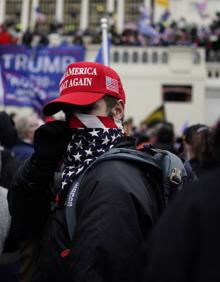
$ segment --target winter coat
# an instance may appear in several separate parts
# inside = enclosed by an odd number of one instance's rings
[[[0,185],[7,188],[7,189],[9,188],[13,178],[15,174],[21,163],[21,162],[16,159],[9,150],[5,149],[0,153],[1,155],[1,162],[2,164],[0,176]]]
[[[12,156],[9,150],[2,150],[1,153],[1,162],[2,166],[0,176],[0,193],[0,255],[0,279],[2,282],[6,281],[15,282],[19,281],[19,262],[18,245],[17,241],[13,235],[12,230],[13,222],[11,221],[11,217],[9,213],[7,196],[8,192],[8,188],[9,188],[13,177],[20,163]],[[7,188],[3,188],[3,186]]]
[[[219,183],[220,167],[203,176],[180,193],[178,197],[169,205],[158,222],[151,236],[148,246],[152,246],[146,252],[145,268],[143,281],[156,282],[187,282],[191,281],[195,282],[220,281],[220,270],[219,266],[220,258],[220,245],[219,241],[220,235],[220,226],[219,222],[220,216],[220,207],[219,203],[220,195],[220,187]]]
[[[23,161],[30,157],[34,152],[34,148],[32,144],[23,141],[19,141],[12,147],[12,151],[17,159],[21,161]]]
[[[4,148],[11,149],[17,141],[17,132],[14,126],[13,120],[12,119],[6,112],[2,111],[0,111],[0,143]]]
[[[69,238],[66,222],[65,207],[54,209],[47,222],[43,237],[41,253],[36,270],[31,281],[38,282],[55,281],[89,281],[93,282],[106,281],[112,282],[131,281],[137,281],[140,273],[140,263],[149,231],[158,218],[160,208],[159,204],[160,192],[158,186],[152,183],[150,178],[145,170],[137,164],[116,160],[111,160],[101,163],[91,170],[83,181],[79,193],[76,209],[77,222],[73,240]],[[37,171],[26,162],[25,167],[19,171],[12,186],[12,193],[10,197],[11,212],[16,222],[17,233],[21,236],[33,236],[43,229],[48,210],[48,204],[46,198],[46,192],[50,177],[45,171]],[[124,146],[120,143],[118,147]],[[25,169],[26,181],[24,176]]]
[[[1,153],[0,158],[1,162],[0,171],[0,186],[2,186],[6,188],[9,188],[10,184],[15,173],[20,164],[20,163],[13,155],[10,150],[13,147],[17,140],[17,132],[14,126],[13,122],[11,118],[6,112],[2,111],[0,111],[0,151]]]

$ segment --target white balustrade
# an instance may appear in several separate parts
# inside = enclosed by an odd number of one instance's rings
[[[206,64],[207,70],[207,78],[210,79],[219,79],[220,77],[220,64],[218,63],[214,63],[214,62],[212,63],[208,63]]]

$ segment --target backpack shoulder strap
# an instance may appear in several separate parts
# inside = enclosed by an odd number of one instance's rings
[[[89,165],[75,180],[71,186],[68,193],[66,202],[65,207],[66,218],[68,231],[70,239],[72,240],[76,224],[76,206],[79,190],[83,180],[85,179],[88,172],[100,163],[104,161],[111,160],[122,160],[134,162],[151,167],[157,171],[161,171],[160,167],[157,164],[154,159],[151,155],[146,156],[147,152],[141,152],[134,149],[120,148],[114,148],[104,153],[98,158]]]
[[[123,160],[141,163],[146,165],[151,166],[158,170],[160,170],[160,167],[155,160],[153,156],[152,156],[146,152],[142,152],[135,149],[121,148],[113,148],[100,156],[96,161],[92,163],[92,166],[96,166],[99,163],[106,160]]]

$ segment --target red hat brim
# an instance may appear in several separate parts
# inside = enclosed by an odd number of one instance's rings
[[[47,116],[49,116],[53,115],[59,111],[62,110],[62,105],[65,104],[73,105],[84,106],[92,104],[99,100],[104,96],[105,96],[105,93],[94,92],[90,93],[86,92],[82,93],[84,92],[77,93],[79,92],[75,92],[73,93],[64,95],[57,98],[45,105],[43,109],[43,114]]]

